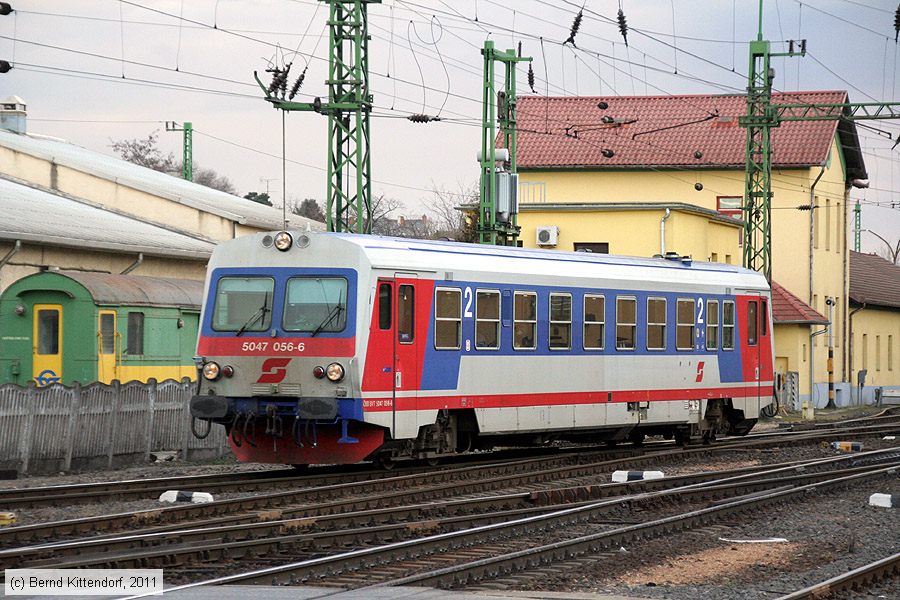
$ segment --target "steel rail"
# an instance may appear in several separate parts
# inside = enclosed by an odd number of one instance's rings
[[[882,559],[855,569],[814,585],[777,598],[776,600],[810,600],[828,598],[836,592],[856,590],[879,580],[892,578],[900,575],[900,552]]]
[[[623,501],[637,502],[655,498],[671,497],[699,487],[715,484],[724,485],[749,477],[744,475],[658,492],[646,492],[552,512],[542,515],[460,531],[400,542],[374,548],[370,548],[237,574],[173,588],[174,590],[201,585],[214,585],[232,583],[259,583],[271,585],[282,585],[317,579],[339,573],[370,569],[376,565],[470,546],[476,543],[517,535],[545,531],[549,528],[585,521],[613,506],[619,506]],[[763,505],[774,499],[785,498],[799,490],[805,492],[820,486],[834,485],[870,476],[872,472],[881,475],[890,471],[896,473],[897,465],[877,467],[862,475],[855,475],[803,486],[769,495],[730,503],[689,513],[687,517],[699,516],[703,525],[710,521],[703,515],[730,514],[746,504]],[[677,520],[665,519],[663,524],[672,531]],[[624,528],[625,533],[639,530]]]

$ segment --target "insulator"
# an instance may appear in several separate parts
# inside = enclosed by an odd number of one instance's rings
[[[809,204],[803,204],[805,205],[801,205],[797,206],[797,210],[802,211],[808,211],[812,210],[812,206]]]
[[[439,116],[433,116],[425,114],[412,114],[407,117],[408,120],[415,123],[426,123],[434,121],[439,121],[441,120]]]
[[[607,115],[603,115],[605,116],[601,117],[601,122],[605,124],[611,124],[615,121],[614,117]]]
[[[794,46],[795,42],[794,40],[790,40],[788,41],[789,45],[789,49],[788,47],[789,53],[789,54],[793,54],[794,52]]]
[[[807,40],[803,38],[800,42],[800,51],[802,55],[806,55],[806,46]]]
[[[280,80],[278,85],[278,89],[283,99],[286,93],[287,82],[292,63],[287,63],[285,69],[281,75]]]
[[[5,73],[9,72],[12,68],[11,64],[8,61],[4,60],[0,60],[0,73]]]
[[[304,81],[308,66],[307,66],[298,77],[291,89],[289,96],[289,99],[293,99],[299,90],[302,85]]]
[[[4,16],[8,15],[12,12],[12,8],[10,4],[6,2],[0,2],[0,15]]]
[[[899,3],[895,15],[895,19],[894,23],[895,31],[895,44],[898,40],[898,36],[900,36],[900,5]]]
[[[563,44],[570,43],[574,46],[576,46],[575,41],[575,37],[579,30],[583,16],[583,10],[580,10],[576,16],[571,27],[570,34]]]
[[[602,149],[601,152],[602,155],[607,158],[611,158],[615,156],[615,152],[611,149]]]
[[[536,93],[534,85],[535,83],[535,77],[531,62],[529,63],[529,67],[527,76],[528,84],[532,92],[532,93]]]
[[[694,187],[696,191],[702,191],[704,186],[703,185],[702,183],[698,182],[694,184]]]
[[[598,106],[599,109],[604,110],[608,109],[609,106],[608,103],[604,101],[600,101],[597,106]]]
[[[628,28],[625,15],[622,9],[620,8],[617,15],[617,19],[620,32],[624,40],[626,46],[628,46],[627,37]]]
[[[517,54],[517,56],[520,57],[522,56],[522,43],[520,40],[518,43]]]
[[[271,96],[279,86],[279,80],[282,70],[275,68],[273,69],[266,69],[267,72],[273,73],[272,79],[267,90],[267,95]]]
[[[702,151],[698,150],[696,150],[693,154],[694,158],[696,159],[700,159],[704,156],[703,155]]]

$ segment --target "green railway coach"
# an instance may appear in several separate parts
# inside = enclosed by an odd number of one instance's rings
[[[196,345],[203,282],[198,281],[74,271],[46,271],[25,277],[10,285],[0,296],[0,382],[24,385],[30,380],[39,386],[60,382],[65,384],[138,380],[196,378],[196,371],[192,359]]]

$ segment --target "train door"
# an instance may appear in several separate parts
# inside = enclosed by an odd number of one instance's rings
[[[740,337],[743,368],[743,378],[745,385],[753,387],[755,396],[759,401],[761,393],[761,386],[764,380],[762,376],[763,359],[766,349],[770,348],[769,336],[771,335],[768,325],[768,299],[753,293],[739,298],[739,322],[743,330]],[[767,363],[771,372],[771,357]]]
[[[417,301],[423,300],[416,298],[416,278],[407,274],[397,274],[395,279],[379,279],[378,284],[379,310],[379,320],[390,333],[391,357],[392,423],[395,437],[397,433],[398,410],[414,411],[416,407],[419,368],[418,361],[420,344],[424,343],[425,331],[416,331],[415,309]],[[415,427],[415,418],[411,422]],[[389,313],[391,318],[386,318]]]
[[[118,378],[117,343],[118,339],[116,317],[116,312],[111,310],[100,310],[98,320],[98,329],[97,333],[98,343],[98,380],[102,383],[109,383]]]
[[[40,387],[60,381],[62,377],[62,358],[63,310],[61,305],[55,304],[35,304],[33,308],[33,347],[32,366],[33,378],[37,386]]]
[[[769,299],[764,296],[759,296],[759,343],[758,348],[759,355],[758,364],[759,368],[758,387],[758,393],[761,403],[766,403],[771,399],[773,392],[772,386],[774,381],[773,348],[771,325],[769,314]]]

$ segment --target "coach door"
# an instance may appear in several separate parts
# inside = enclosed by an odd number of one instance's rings
[[[767,303],[766,298],[755,295],[738,296],[740,321],[742,325],[741,345],[744,381],[746,385],[755,387],[755,395],[759,400],[761,380],[761,348],[766,348],[765,341],[769,336],[767,319],[765,315],[767,311]]]
[[[38,388],[61,380],[62,375],[62,335],[63,312],[62,305],[37,304],[33,308],[33,351],[32,364],[33,378]]]
[[[118,351],[117,316],[115,311],[109,310],[99,311],[97,335],[98,343],[98,381],[102,383],[109,383],[118,378],[117,361]]]
[[[416,297],[416,280],[414,275],[398,274],[395,279],[379,279],[379,292],[380,306],[384,306],[386,296],[389,289],[392,309],[391,330],[392,360],[392,405],[394,434],[397,435],[397,411],[415,411],[418,383],[418,361],[420,344],[424,343],[426,331],[417,331],[415,315],[417,301],[423,301]]]

